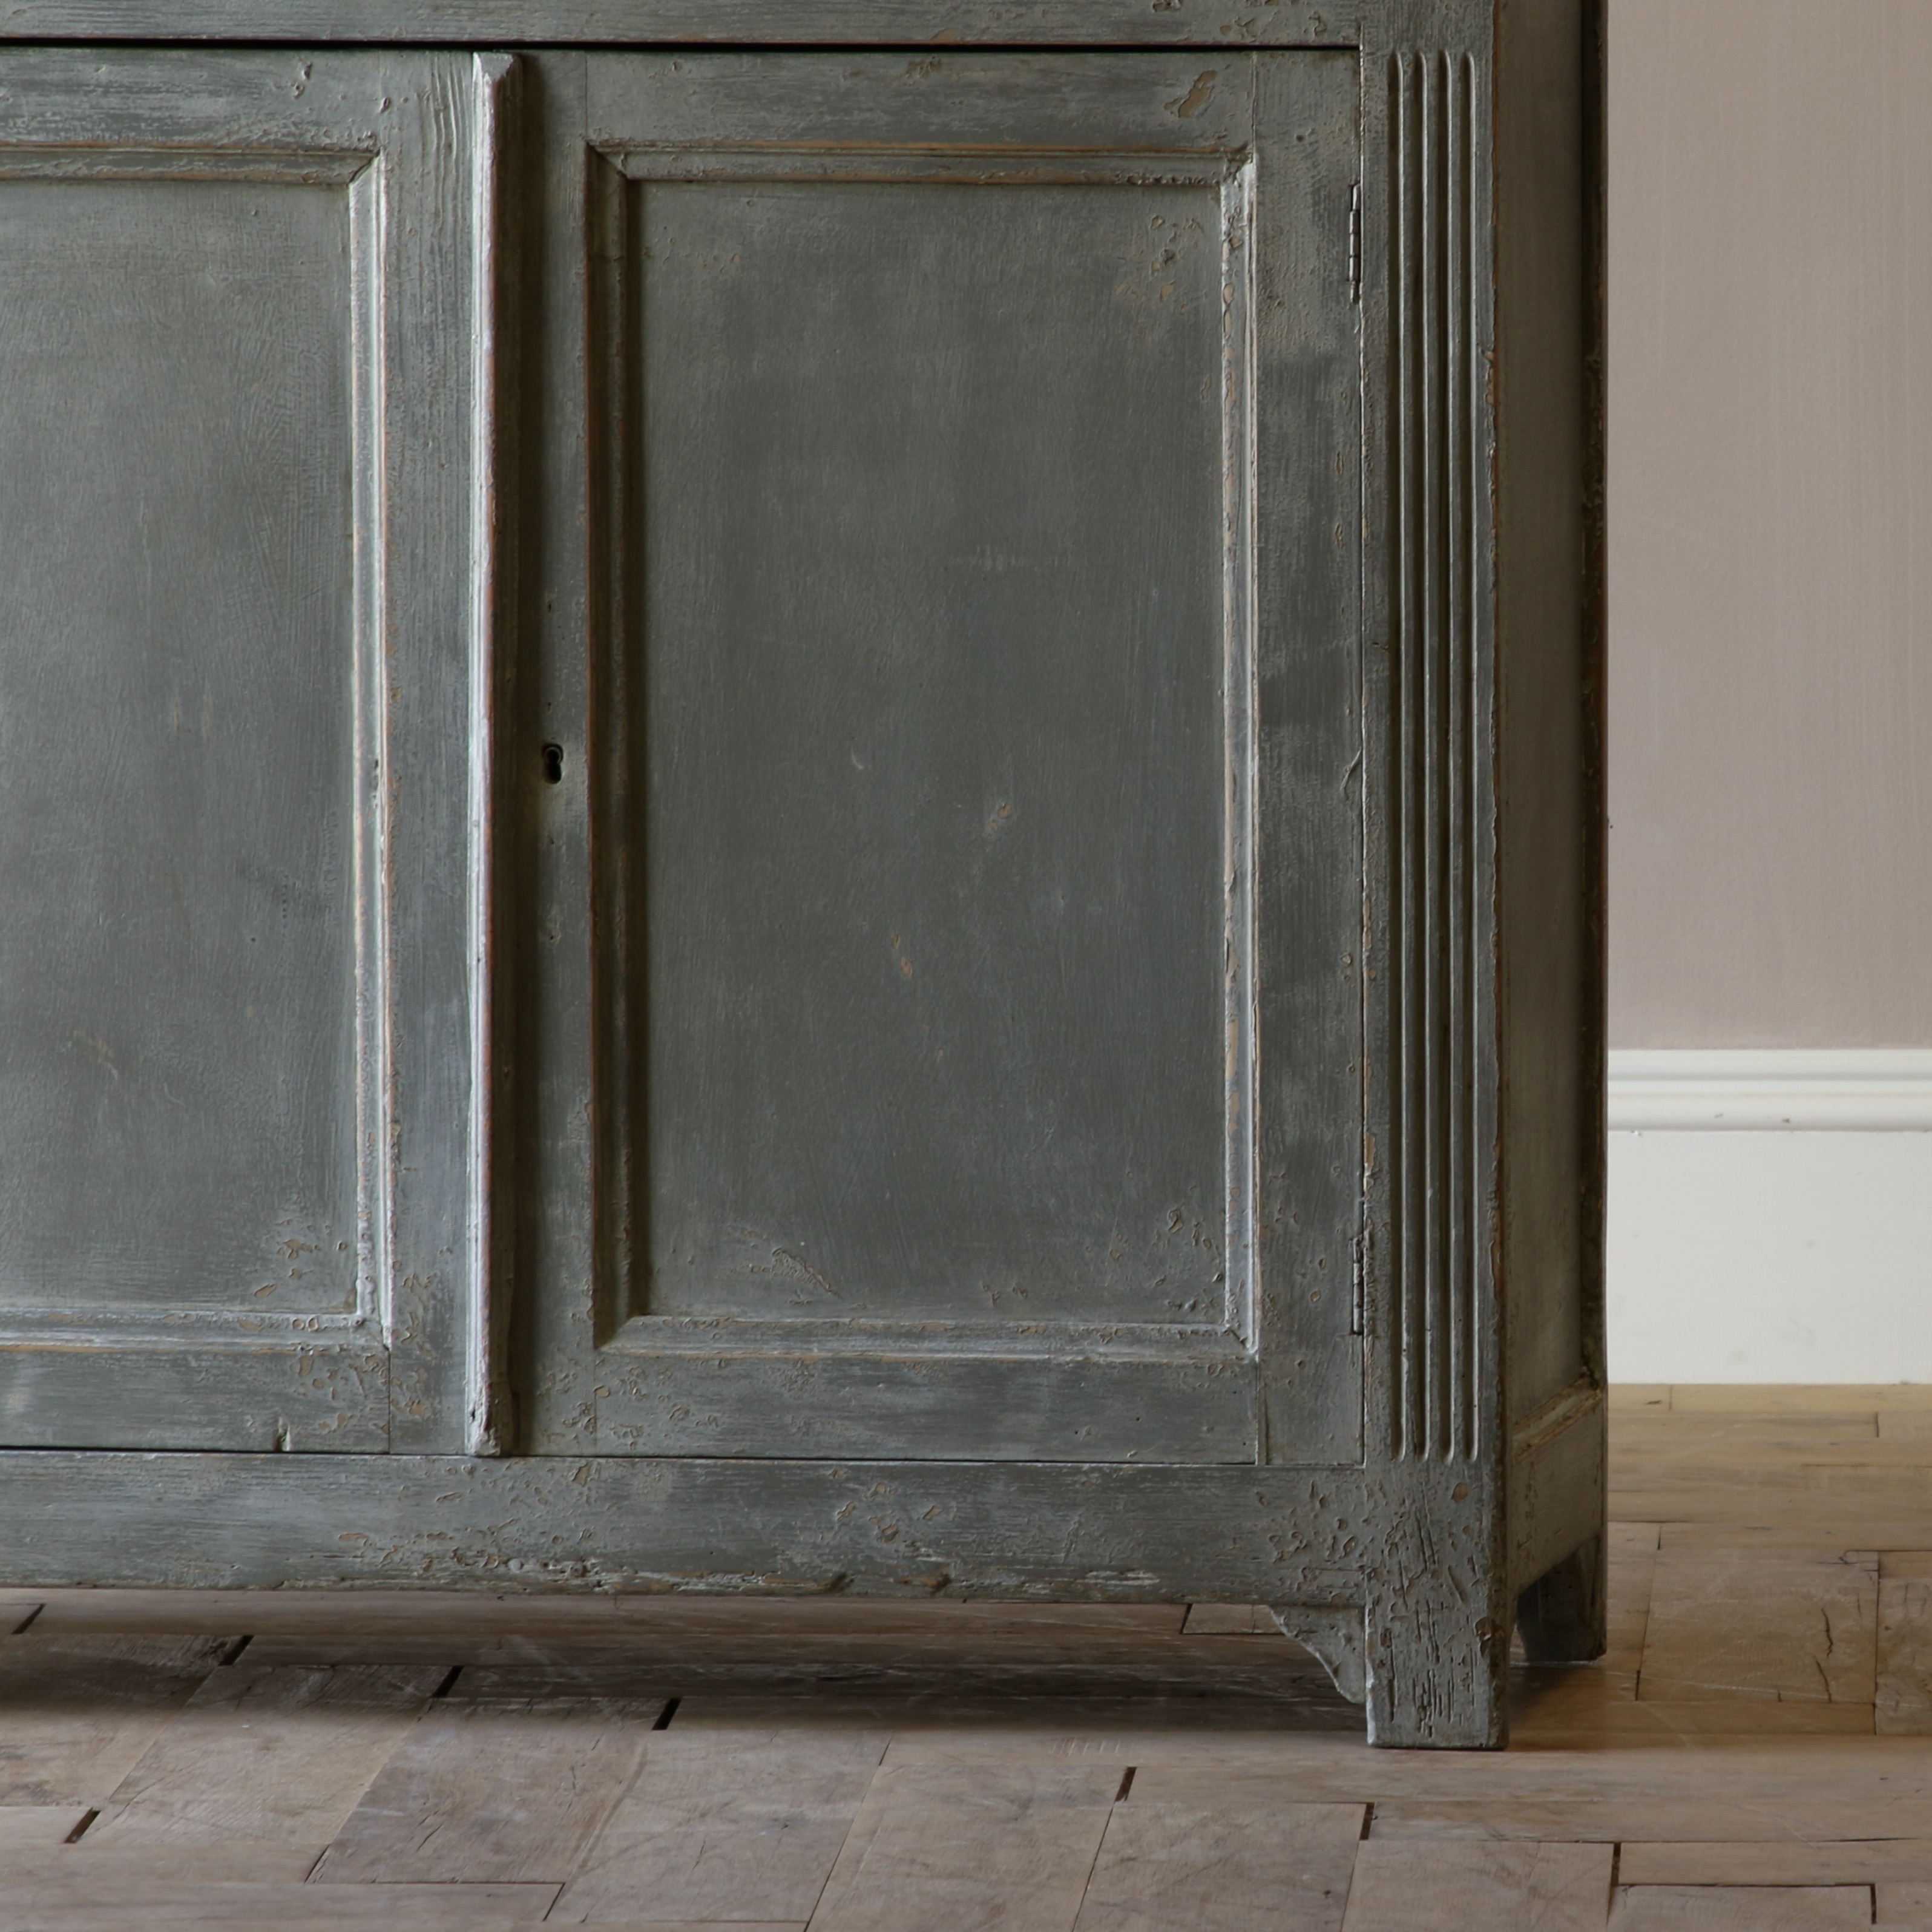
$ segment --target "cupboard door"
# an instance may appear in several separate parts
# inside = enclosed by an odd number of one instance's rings
[[[0,1439],[10,1445],[360,1450],[464,1446],[472,1325],[480,1312],[477,1192],[479,855],[470,806],[486,744],[490,548],[478,511],[490,412],[472,374],[487,345],[490,128],[507,63],[422,55],[91,51],[0,56]]]
[[[1358,145],[1353,55],[598,56],[584,64],[585,131],[552,178],[583,182],[591,261],[592,841],[595,853],[595,1300],[590,1322],[554,1324],[532,1382],[538,1445],[652,1455],[1238,1463],[1358,1456],[1362,1381],[1350,1291],[1362,1175],[1358,682],[1358,376],[1348,231]]]

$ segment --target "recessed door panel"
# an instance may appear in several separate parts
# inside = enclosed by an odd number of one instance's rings
[[[774,1320],[1220,1323],[1226,1298],[1228,922],[1225,889],[1222,212],[1218,184],[650,182],[630,187],[642,431],[632,535],[646,559],[636,658],[642,745],[642,1059],[648,1251],[632,1280],[638,1314]]]
[[[390,1446],[393,1383],[408,1432],[462,1443],[473,1100],[469,1055],[446,1050],[470,1043],[469,673],[473,644],[475,212],[487,74],[468,58],[47,52],[0,58],[0,1436],[28,1445],[379,1449]],[[425,865],[455,885],[452,903],[414,889]]]
[[[1349,801],[1348,530],[1310,523],[1355,476],[1346,208],[1355,148],[1351,61],[1235,56],[1208,72],[1160,57],[593,57],[582,160],[592,272],[592,815],[598,939],[593,1440],[617,1453],[1220,1462],[1354,1453],[1360,1383],[1347,1330],[1360,1154],[1347,980],[1360,808]],[[1267,871],[1290,856],[1288,778],[1312,807],[1292,829],[1304,859],[1339,870],[1288,933]],[[1298,771],[1262,710],[1295,673],[1320,748]],[[1263,1030],[1286,994],[1332,963],[1334,976],[1292,1029]],[[1287,604],[1311,541],[1334,546],[1297,622]],[[1294,1118],[1294,1085],[1342,1096],[1328,1119]],[[1307,377],[1327,386],[1295,422]]]
[[[0,605],[10,614],[0,669],[0,876],[10,912],[0,934],[0,1303],[10,1308],[230,1309],[265,1316],[354,1309],[360,1244],[356,1152],[355,664],[350,184],[282,180],[38,179],[0,188]]]

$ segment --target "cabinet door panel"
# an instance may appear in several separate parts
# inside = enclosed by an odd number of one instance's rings
[[[581,171],[593,262],[592,482],[599,728],[592,742],[599,945],[596,1444],[630,1453],[1223,1462],[1354,1454],[1360,1396],[1346,1283],[1360,1169],[1348,967],[1360,848],[1348,790],[1351,533],[1329,526],[1340,568],[1297,566],[1308,529],[1257,531],[1263,495],[1304,523],[1355,487],[1346,214],[1354,153],[1354,69],[1348,58],[1233,56],[1210,72],[1166,56],[766,57],[592,58]],[[1285,668],[1320,718],[1320,744],[1290,784],[1334,790],[1293,824],[1298,860],[1339,879],[1285,934],[1261,879],[1291,805],[1274,777],[1293,733],[1262,738],[1256,694]],[[1262,1013],[1311,969],[1341,992],[1271,1039]],[[1312,1122],[1274,1118],[1298,1081],[1342,1100]],[[1255,425],[1294,413],[1294,358],[1316,403],[1265,448]]]
[[[479,77],[470,60],[344,56],[323,60],[158,54],[0,59],[0,1160],[10,1179],[0,1224],[0,1434],[15,1444],[380,1449],[388,1444],[392,1366],[417,1411],[437,1401],[436,1352],[460,1362],[469,1078],[465,1054],[454,1094],[425,1091],[413,1054],[440,988],[407,956],[425,941],[452,946],[462,1018],[467,733],[460,707],[454,748],[425,748],[410,688],[454,642],[459,704],[468,679],[470,223]],[[451,432],[457,515],[430,539],[425,432]],[[427,846],[455,876],[453,909],[397,890]]]
[[[340,181],[15,180],[0,191],[0,335],[8,344],[0,409],[1,606],[10,614],[9,647],[0,658],[0,869],[10,883],[10,916],[0,928],[0,1136],[9,1184],[0,1216],[0,1306],[340,1314],[355,1307],[356,1268],[353,597],[350,313],[351,186]],[[305,460],[286,460],[292,429]]]
[[[637,662],[641,749],[642,1111],[648,1253],[631,1281],[638,1315],[732,1319],[1220,1324],[1226,1306],[1228,929],[1223,890],[1220,199],[1219,185],[650,182],[631,189],[632,328],[643,396],[634,532],[646,556]]]

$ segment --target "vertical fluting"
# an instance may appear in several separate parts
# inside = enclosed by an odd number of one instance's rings
[[[1398,55],[1390,74],[1394,188],[1390,220],[1396,658],[1394,815],[1397,978],[1396,1119],[1399,1340],[1395,1408],[1398,1454],[1442,1456],[1473,1454],[1475,1445],[1475,1312],[1480,1175],[1474,1137],[1480,933],[1477,860],[1475,652],[1481,445],[1474,278],[1474,65],[1466,56]]]

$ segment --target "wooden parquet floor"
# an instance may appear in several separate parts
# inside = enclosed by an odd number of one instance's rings
[[[1514,1748],[1504,1754],[1375,1752],[1312,1661],[1241,1608],[1021,1608],[996,1604],[85,1591],[0,1594],[1,1932],[104,1932],[107,1928],[510,1928],[544,1923],[771,1932],[1729,1932],[1932,1925],[1932,1389],[1624,1389],[1614,1405],[1610,1654],[1595,1666],[1516,1670]]]

